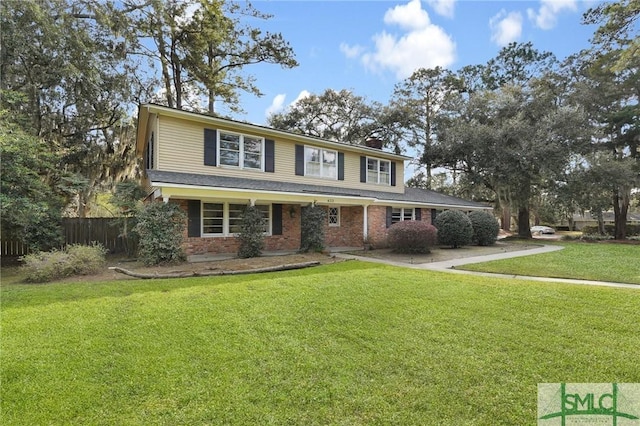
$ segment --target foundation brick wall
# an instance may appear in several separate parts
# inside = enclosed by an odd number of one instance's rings
[[[431,224],[431,209],[428,209],[423,208],[419,209],[421,212],[421,221],[426,223]]]
[[[325,222],[325,244],[327,248],[336,247],[363,247],[363,206],[341,206],[340,211],[340,226],[330,226]],[[300,249],[301,225],[301,205],[282,204],[282,235],[271,235],[265,237],[265,251],[294,251]],[[208,253],[217,254],[237,253],[240,244],[236,237],[189,237],[185,228],[184,235],[184,248],[187,255]],[[369,240],[373,248],[382,248],[387,247],[386,206],[368,206],[368,230]],[[421,220],[430,223],[431,219],[430,209],[421,209]],[[187,200],[176,200],[182,209],[187,213]]]
[[[300,206],[283,204],[282,208],[283,214],[283,235],[273,235],[265,237],[265,251],[273,251],[296,250],[300,248]],[[186,228],[184,234],[184,242],[183,246],[187,255],[211,253],[212,254],[218,254],[237,253],[239,246],[239,241],[235,236],[221,237],[189,237]],[[187,200],[180,200],[175,202],[177,202],[186,215],[187,212]],[[290,216],[293,211],[293,218]]]
[[[299,205],[282,204],[282,235],[273,235],[265,237],[265,251],[286,251],[297,250],[300,248],[301,226],[301,209]]]
[[[388,248],[387,241],[386,212],[388,208],[385,206],[368,206],[368,231],[369,241],[373,248]],[[420,208],[421,221],[431,223],[431,209]]]
[[[369,242],[372,246],[372,248],[383,248],[387,246],[386,210],[386,206],[368,206],[368,236]]]
[[[328,226],[328,220],[325,229],[325,243],[327,247],[354,247],[361,248],[363,245],[363,228],[362,224],[363,218],[363,207],[359,206],[342,206],[340,209],[340,226]]]

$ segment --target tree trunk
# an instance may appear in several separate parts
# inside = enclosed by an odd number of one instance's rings
[[[597,211],[596,215],[598,226],[598,231],[600,235],[605,235],[606,231],[604,223],[604,218],[602,210],[601,209]]]
[[[511,211],[508,202],[504,201],[500,201],[502,210],[502,229],[505,231],[510,232],[511,226]]]
[[[524,238],[532,238],[530,227],[530,212],[528,207],[520,207],[518,210],[518,236]]]
[[[164,86],[166,92],[165,97],[167,101],[167,107],[174,108],[174,102],[171,87],[171,77],[168,70],[168,64],[166,48],[166,44],[162,34],[160,30],[158,30],[158,34],[156,34],[156,42],[158,47],[160,60],[161,64],[161,69]]]
[[[215,93],[213,88],[209,88],[208,93],[208,110],[209,114],[214,115],[215,111]],[[208,64],[209,68],[214,69],[214,55],[213,46],[210,42],[208,45]]]
[[[620,194],[620,192],[615,192],[613,207],[614,205],[615,225],[615,231],[614,238],[617,240],[626,240],[626,229],[627,215],[630,201],[630,197],[626,194]]]

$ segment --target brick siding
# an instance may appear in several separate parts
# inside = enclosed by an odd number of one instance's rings
[[[340,226],[329,226],[327,221],[325,225],[325,244],[327,248],[336,247],[352,247],[359,248],[363,247],[363,206],[340,206]],[[301,233],[301,205],[282,204],[282,235],[271,235],[265,237],[265,251],[294,251],[299,249]],[[209,253],[218,254],[237,253],[239,246],[239,241],[235,236],[223,237],[188,237],[186,228],[184,234],[184,249],[188,255]],[[368,206],[368,229],[369,241],[375,249],[387,247],[386,206]],[[430,223],[430,209],[422,209],[421,219]],[[175,200],[186,213],[187,211],[187,200]]]

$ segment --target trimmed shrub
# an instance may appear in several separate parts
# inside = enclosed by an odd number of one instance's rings
[[[264,247],[264,235],[265,221],[259,209],[254,206],[247,206],[243,214],[241,226],[241,230],[238,236],[240,243],[238,254],[238,258],[251,258],[260,256]]]
[[[23,267],[26,271],[26,280],[29,282],[45,282],[74,275],[88,275],[93,274],[105,267],[106,262],[105,257],[107,250],[101,245],[96,243],[90,246],[80,245],[71,245],[63,250],[55,250],[47,252],[38,252],[27,255],[23,257],[24,266]]]
[[[301,221],[301,241],[300,252],[306,253],[310,251],[321,252],[324,248],[324,243],[325,233],[324,235],[326,217],[327,215],[326,210],[322,207],[314,205],[302,208]]]
[[[596,233],[592,233],[594,234],[583,234],[580,238],[581,241],[591,242],[613,240],[614,237],[611,235],[603,235]]]
[[[153,265],[167,263],[176,263],[186,260],[186,255],[182,247],[184,232],[186,224],[186,215],[175,203],[154,202],[146,205],[138,214],[137,218],[138,222],[134,229],[139,236],[138,259],[146,265]]]
[[[401,221],[394,224],[389,228],[387,236],[387,242],[390,248],[399,253],[429,253],[431,248],[437,241],[437,230],[433,225],[420,221]]]
[[[627,223],[626,228],[626,233],[627,237],[632,236],[640,235],[640,225],[631,224]],[[589,225],[583,227],[582,230],[583,234],[597,234],[599,233],[597,224],[596,226]],[[615,225],[610,224],[606,224],[605,227],[606,234],[613,236],[615,233]]]
[[[473,230],[473,235],[472,239],[473,243],[482,246],[493,245],[497,240],[500,228],[499,224],[495,217],[492,214],[485,211],[472,211],[468,216],[471,222]]]
[[[454,249],[462,246],[471,244],[473,236],[473,228],[469,217],[461,211],[457,210],[447,210],[437,215],[434,225],[437,229],[438,233],[438,242],[443,245],[450,246]]]

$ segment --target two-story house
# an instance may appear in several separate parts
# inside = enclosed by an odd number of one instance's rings
[[[187,214],[186,248],[187,254],[212,253],[236,253],[238,246],[237,235],[244,207],[250,204],[260,208],[266,220],[265,237],[265,251],[295,250],[300,247],[301,223],[301,208],[313,204],[326,208],[325,238],[327,247],[362,247],[364,240],[376,247],[385,246],[387,228],[396,222],[406,220],[432,221],[438,210],[457,209],[468,211],[491,207],[427,190],[404,187],[404,164],[411,158],[366,146],[345,144],[291,133],[251,124],[145,103],[139,109],[137,141],[137,154],[144,159],[146,184],[152,189],[150,199],[178,203]]]

